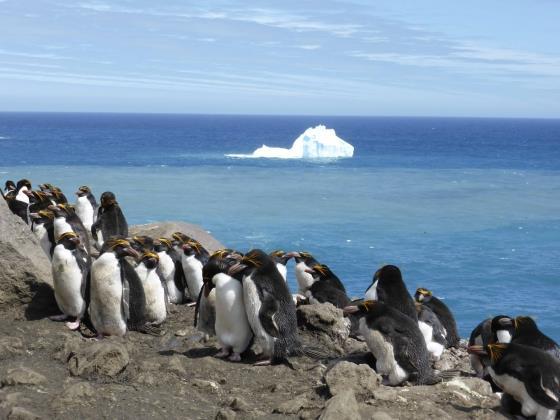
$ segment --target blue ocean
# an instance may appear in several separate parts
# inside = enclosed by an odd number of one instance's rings
[[[97,196],[108,189],[114,192],[130,224],[177,219],[201,225],[227,246],[244,251],[257,247],[265,249],[307,250],[338,274],[352,296],[362,296],[376,269],[389,262],[400,267],[411,294],[420,286],[429,288],[453,310],[464,338],[484,318],[499,314],[534,316],[543,332],[560,341],[560,120],[503,119],[274,116],[0,113],[1,180],[29,178],[34,185],[50,181],[71,195],[79,185],[88,184]],[[302,131],[319,124],[325,125],[355,147],[354,158],[334,160],[289,160],[228,158],[227,153],[249,153],[263,145],[289,148]],[[294,271],[289,268],[290,282],[295,291]]]

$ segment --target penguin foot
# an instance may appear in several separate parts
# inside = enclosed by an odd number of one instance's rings
[[[64,314],[59,314],[61,315],[57,315],[49,316],[49,318],[50,320],[59,322],[61,321],[65,321],[68,317],[68,316]]]
[[[74,331],[79,329],[80,325],[80,321],[78,318],[77,320],[72,322],[70,321],[66,322],[65,324],[70,330]]]
[[[254,363],[253,367],[254,366],[268,366],[272,365],[272,360],[268,359],[266,360],[264,360]]]
[[[236,362],[240,362],[241,360],[241,355],[239,353],[235,353],[235,351],[228,359],[229,361]]]
[[[219,358],[225,358],[229,356],[231,352],[225,349],[221,349],[218,353],[214,355],[214,357]]]

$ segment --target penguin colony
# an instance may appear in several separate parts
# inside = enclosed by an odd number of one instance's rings
[[[78,331],[83,324],[100,338],[111,335],[124,336],[128,330],[160,335],[170,305],[187,304],[195,306],[195,326],[206,336],[215,335],[220,347],[216,356],[238,363],[253,342],[259,343],[263,356],[258,365],[285,362],[289,356],[305,355],[316,358],[329,358],[325,353],[302,344],[297,333],[296,306],[308,303],[330,303],[343,310],[354,335],[365,341],[376,361],[376,370],[388,385],[400,385],[407,381],[416,384],[433,384],[453,375],[453,372],[436,372],[431,363],[440,358],[445,349],[461,345],[455,320],[449,308],[428,289],[418,288],[413,298],[409,293],[399,268],[393,265],[385,265],[376,271],[363,299],[349,299],[343,284],[327,265],[320,263],[309,252],[287,252],[276,250],[268,254],[257,248],[244,253],[231,249],[223,249],[211,254],[196,240],[178,231],[168,238],[128,237],[128,225],[114,194],[109,191],[102,193],[99,205],[89,187],[81,185],[76,192],[77,200],[72,206],[62,191],[51,184],[42,184],[34,191],[29,180],[23,179],[17,182],[7,181],[2,194],[12,212],[21,218],[29,225],[52,264],[55,298],[61,314],[50,318],[55,321],[65,321],[68,328]],[[554,419],[560,406],[560,346],[542,333],[533,319],[526,316],[499,315],[484,320],[472,330],[468,343],[468,352],[474,374],[491,382],[493,389],[502,393],[502,407],[513,415],[529,417],[535,416],[537,420]],[[293,296],[287,285],[287,263],[292,258],[295,262],[295,275],[299,289]]]

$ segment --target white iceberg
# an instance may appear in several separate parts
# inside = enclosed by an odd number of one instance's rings
[[[353,156],[354,148],[351,144],[345,141],[337,136],[334,129],[327,129],[323,124],[318,126],[309,128],[296,139],[290,149],[274,147],[264,145],[255,150],[252,154],[228,154],[227,157],[250,158],[269,158],[292,159],[338,158],[349,158]]]

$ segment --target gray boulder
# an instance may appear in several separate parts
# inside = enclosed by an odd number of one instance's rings
[[[334,353],[345,354],[343,347],[349,335],[349,322],[347,318],[344,318],[342,310],[329,303],[315,303],[317,304],[303,305],[298,306],[297,313],[298,326],[304,332],[313,337],[313,339],[319,341],[322,346]]]
[[[0,308],[8,309],[14,306],[20,307],[24,304],[30,304],[39,290],[52,295],[52,278],[50,261],[44,253],[30,227],[10,211],[4,199],[0,199]]]
[[[97,342],[87,342],[82,339],[71,337],[66,341],[63,351],[60,356],[64,355],[64,360],[66,360],[69,372],[72,376],[79,376],[88,379],[102,376],[111,377],[115,377],[125,370],[128,365],[130,360],[128,351],[124,345],[120,343],[121,339],[107,339]]]
[[[325,408],[321,414],[318,420],[354,420],[362,418],[359,411],[357,401],[353,391],[347,389],[328,400]]]
[[[346,361],[341,361],[328,370],[325,376],[325,381],[329,388],[330,394],[335,396],[348,390],[352,390],[354,395],[360,400],[364,400],[373,397],[374,393],[380,386],[382,379],[375,371],[365,364],[357,364]]]
[[[153,238],[164,237],[169,237],[175,232],[181,232],[198,241],[211,253],[225,247],[219,241],[210,235],[207,231],[196,225],[183,222],[170,221],[166,222],[160,222],[131,226],[129,229],[129,236],[146,235]]]

